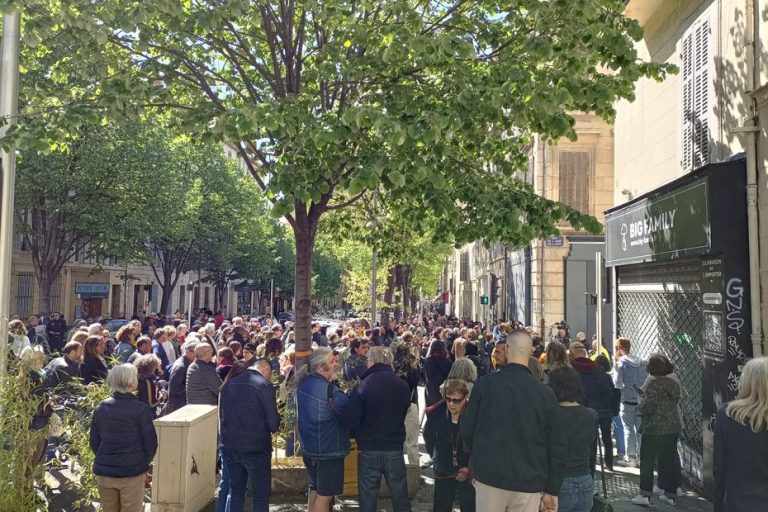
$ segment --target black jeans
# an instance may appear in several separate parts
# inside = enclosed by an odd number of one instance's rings
[[[598,425],[603,444],[603,455],[605,465],[609,468],[613,468],[613,442],[611,434],[611,430],[613,422],[613,418],[609,416],[604,418],[600,417]],[[592,449],[590,455],[590,465],[592,474],[594,477],[597,460],[597,445],[595,440],[592,444]]]
[[[453,508],[454,499],[457,493],[458,495],[461,512],[475,512],[475,489],[470,481],[460,482],[453,478],[443,478],[435,480],[434,495],[434,512],[452,512]]]
[[[647,434],[643,433],[640,454],[640,486],[641,494],[645,496],[652,496],[654,475],[654,467],[658,470],[659,482],[668,497],[676,497],[676,466],[674,459],[678,457],[677,448],[678,433],[670,434]]]

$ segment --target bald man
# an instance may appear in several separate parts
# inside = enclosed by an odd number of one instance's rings
[[[476,510],[481,511],[533,512],[557,510],[557,497],[564,476],[562,472],[566,450],[565,439],[556,422],[558,402],[552,390],[535,378],[527,368],[532,349],[532,339],[526,331],[518,330],[506,335],[507,363],[501,369],[480,379],[475,386],[460,425],[461,434],[466,444],[470,447],[475,464]]]

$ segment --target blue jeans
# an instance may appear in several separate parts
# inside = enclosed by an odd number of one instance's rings
[[[376,512],[378,496],[382,474],[386,480],[390,493],[393,508],[393,512],[411,512],[410,499],[408,495],[406,471],[402,450],[395,451],[364,451],[360,453],[358,467],[358,483],[360,512]]]
[[[614,432],[616,440],[616,446],[618,454],[623,457],[626,453],[623,424],[621,420],[621,417],[617,415],[613,417]]]
[[[594,481],[591,475],[565,477],[561,486],[558,498],[558,512],[590,512],[593,505]]]
[[[641,443],[641,436],[638,430],[641,420],[637,413],[637,405],[633,405],[622,402],[621,407],[620,414],[624,430],[626,456],[639,459]]]
[[[223,454],[224,463],[229,473],[230,491],[227,501],[226,512],[244,512],[244,505],[247,483],[249,479],[253,490],[253,512],[268,512],[271,483],[271,452],[231,452],[224,449]]]
[[[219,456],[222,460],[221,467],[221,477],[218,489],[215,512],[226,512],[226,509],[228,498],[230,491],[230,479],[228,467],[223,460],[223,454],[220,448],[219,450]]]

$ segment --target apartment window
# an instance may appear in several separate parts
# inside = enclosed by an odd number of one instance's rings
[[[18,315],[23,318],[27,317],[31,314],[32,292],[32,284],[33,274],[30,272],[19,272],[17,276],[16,310]]]
[[[710,25],[708,19],[699,19],[683,36],[681,61],[682,65],[682,118],[682,166],[684,171],[690,171],[710,163],[710,129],[708,120],[710,105],[709,77],[710,59]]]
[[[583,213],[590,213],[590,194],[592,178],[592,164],[591,151],[587,149],[568,149],[558,151],[559,187],[559,201]]]
[[[182,312],[182,313],[186,310],[185,307],[185,301],[187,290],[186,291],[186,286],[182,285],[179,288],[179,293],[178,310]]]
[[[206,286],[204,289],[204,307],[206,310],[210,309],[210,288]]]
[[[463,252],[460,257],[460,282],[466,282],[470,280],[469,273],[469,252]]]

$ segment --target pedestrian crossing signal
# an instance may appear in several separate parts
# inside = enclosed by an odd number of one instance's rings
[[[488,305],[489,303],[489,297],[486,295],[482,295],[480,298],[481,305]]]

